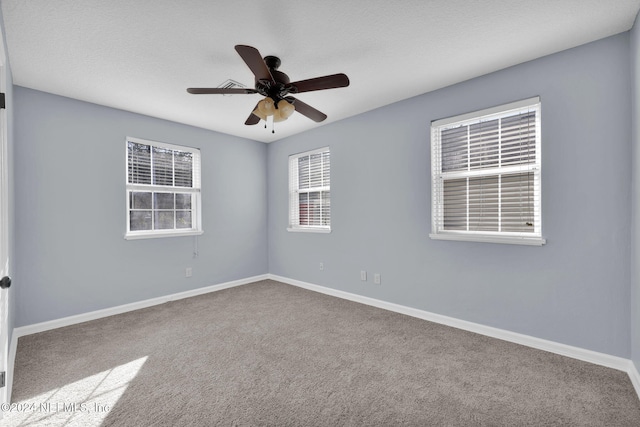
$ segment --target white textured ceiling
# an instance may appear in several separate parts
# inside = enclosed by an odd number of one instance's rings
[[[327,0],[323,1],[291,0],[181,0],[1,0],[14,83],[25,87],[261,141],[272,141],[391,103],[630,29],[640,6],[640,0]],[[237,43],[254,46],[263,54],[281,57],[281,69],[294,81],[335,73],[347,73],[352,84],[346,88],[300,94],[296,97],[329,115],[320,125],[297,113],[284,123],[277,123],[275,136],[261,124],[249,127],[243,124],[260,95],[189,95],[186,87],[216,87],[229,78],[253,88],[253,75],[233,48]]]

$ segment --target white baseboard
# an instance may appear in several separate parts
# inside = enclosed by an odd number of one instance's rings
[[[639,397],[640,397],[640,374],[637,368],[633,362],[629,360],[629,367],[627,372],[633,385],[635,390]]]
[[[13,374],[18,338],[28,335],[85,322],[140,309],[169,302],[230,288],[268,279],[268,275],[264,274],[247,278],[177,293],[169,295],[94,311],[30,325],[14,328],[9,350],[7,377],[7,397],[10,402],[11,397]]]
[[[547,340],[458,319],[376,299],[305,282],[277,275],[269,274],[270,279],[325,294],[391,311],[487,336],[542,350],[583,361],[627,372],[640,399],[640,375],[631,360]]]

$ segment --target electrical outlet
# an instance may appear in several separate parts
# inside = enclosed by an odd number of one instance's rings
[[[378,284],[378,286],[381,282],[381,275],[379,273],[375,273],[374,276],[374,284]]]
[[[361,282],[362,281],[366,281],[367,279],[367,272],[363,270],[360,273]]]
[[[192,269],[191,267],[187,267],[185,270],[185,277],[188,277],[186,278],[192,277]]]
[[[322,270],[320,271],[324,270],[324,264],[325,263],[321,262],[319,264],[319,270]]]

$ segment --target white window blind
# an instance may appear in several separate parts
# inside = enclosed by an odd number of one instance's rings
[[[433,122],[431,129],[432,159],[432,232],[430,236],[437,239],[466,240],[540,245],[544,243],[541,233],[540,101],[538,97],[497,107]]]
[[[330,203],[330,152],[329,147],[290,156],[289,163],[289,231],[330,231],[331,214]]]
[[[132,138],[126,139],[127,158],[127,225],[125,239],[159,237],[198,234],[202,234],[200,218],[200,151],[197,149]]]

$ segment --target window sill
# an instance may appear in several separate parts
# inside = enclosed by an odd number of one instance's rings
[[[332,232],[330,228],[322,228],[300,227],[289,227],[288,226],[287,231],[292,232],[297,232],[318,233],[328,233]]]
[[[133,240],[146,239],[157,238],[174,237],[193,236],[202,235],[204,231],[200,230],[181,230],[177,231],[151,232],[137,232],[125,234],[124,237],[125,240]]]
[[[439,240],[462,241],[476,242],[493,243],[539,246],[546,244],[546,239],[538,237],[500,236],[478,235],[438,233],[438,234],[433,233],[429,234],[430,239]]]

